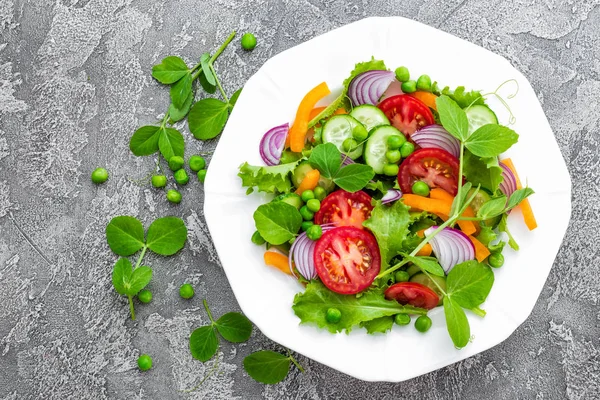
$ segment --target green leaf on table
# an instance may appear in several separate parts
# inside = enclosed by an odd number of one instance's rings
[[[482,126],[469,136],[465,143],[466,148],[475,155],[481,157],[496,157],[507,150],[518,141],[518,134],[509,128],[507,127],[496,124],[488,124]]]
[[[409,209],[402,201],[396,201],[390,206],[379,203],[373,209],[369,218],[363,222],[363,226],[370,230],[375,236],[380,249],[382,264],[387,266],[392,258],[401,253],[404,249],[403,243],[409,233],[409,224],[410,220]]]
[[[147,247],[155,253],[166,256],[173,255],[183,248],[187,239],[187,229],[184,223],[180,218],[174,217],[164,217],[155,220],[148,229],[147,238]]]
[[[312,151],[308,161],[312,167],[318,169],[322,176],[330,179],[334,177],[340,169],[342,163],[341,154],[335,145],[331,143],[327,143],[316,146]]]
[[[233,108],[237,102],[238,99],[240,94],[241,94],[243,88],[240,88],[232,95],[229,101],[230,107]]]
[[[129,282],[126,286],[126,295],[130,296],[134,296],[136,295],[149,284],[152,278],[152,269],[146,266],[141,266],[135,269],[134,269],[130,277]]]
[[[159,126],[143,126],[136,130],[130,140],[129,147],[133,154],[137,156],[147,156],[156,153],[159,149],[159,132],[162,128]]]
[[[213,325],[209,325],[198,328],[192,332],[189,342],[191,354],[196,359],[205,362],[211,359],[216,353],[218,349],[219,343],[215,328]]]
[[[292,308],[303,324],[315,324],[320,328],[324,328],[333,333],[345,331],[349,333],[353,327],[358,326],[362,323],[386,316],[392,316],[399,313],[426,314],[427,310],[413,307],[400,305],[397,301],[385,299],[382,288],[370,288],[359,297],[355,295],[344,295],[335,293],[328,289],[319,281],[314,280],[308,283],[304,292],[296,294]],[[336,323],[329,323],[326,318],[328,308],[337,308],[341,313],[341,320]]]
[[[251,354],[246,357],[243,362],[244,368],[249,375],[256,381],[266,384],[275,384],[284,380],[288,373],[291,361],[290,357],[288,357],[276,352],[267,350],[263,350]]]
[[[467,180],[476,186],[479,185],[493,193],[495,193],[503,179],[502,174],[502,169],[499,165],[497,157],[483,158],[473,155],[468,149],[464,151],[463,166],[463,173]]]
[[[164,84],[172,84],[178,81],[190,72],[184,60],[176,56],[168,56],[162,60],[160,64],[154,65],[152,68],[152,75],[155,79]]]
[[[333,179],[334,183],[338,185],[340,188],[349,192],[356,192],[364,188],[375,175],[373,168],[369,166],[357,163],[355,164],[350,164],[341,168],[337,173]]]
[[[519,189],[512,193],[510,197],[506,206],[507,209],[509,210],[517,206],[525,199],[534,193],[534,191],[530,188],[526,187],[526,188]]]
[[[112,251],[118,255],[125,257],[135,253],[144,247],[144,229],[140,221],[135,218],[128,216],[119,216],[113,218],[107,226],[106,229],[106,236],[108,244]]]
[[[491,289],[494,282],[494,275],[490,267],[475,260],[471,260],[462,263],[455,266],[448,274],[446,282],[446,293],[457,303],[461,306],[469,309],[477,307],[485,301]]]
[[[508,242],[509,246],[514,250],[518,251],[519,250],[519,246],[510,232],[508,228],[507,223],[508,214],[503,214],[500,221],[498,225],[498,230],[506,233],[509,239]]]
[[[179,109],[183,108],[186,100],[192,92],[192,77],[191,72],[188,71],[181,79],[171,86],[170,91],[170,96],[171,100],[175,107]]]
[[[477,217],[478,217],[484,220],[499,215],[504,211],[506,203],[506,196],[499,196],[501,197],[494,198],[487,201],[481,206],[477,213]]]
[[[468,344],[471,335],[469,322],[464,311],[458,303],[454,301],[449,296],[445,296],[443,300],[444,314],[445,314],[447,329],[454,344],[457,348],[463,348]]]
[[[213,74],[211,69],[211,65],[209,62],[210,58],[210,54],[208,53],[203,53],[200,58],[200,62],[202,70],[202,74],[205,76],[206,80],[211,86],[215,86],[216,84],[216,80],[214,74]]]
[[[288,193],[292,187],[289,177],[290,172],[295,169],[300,161],[267,167],[261,166],[255,166],[245,163],[240,166],[238,175],[242,180],[242,186],[248,188],[247,195],[255,189],[260,192],[271,193]]]
[[[188,97],[185,101],[181,109],[177,108],[173,103],[170,104],[169,109],[169,116],[172,122],[177,122],[183,119],[188,113],[192,105],[194,98],[194,94],[192,90]]]
[[[253,216],[257,230],[266,241],[274,245],[279,245],[284,243],[295,237],[301,226],[303,219],[297,208],[284,202],[271,202],[258,207]]]
[[[417,265],[420,269],[428,272],[433,275],[442,277],[445,276],[445,272],[439,263],[436,258],[432,257],[418,256],[411,256],[405,253],[404,258]]]
[[[178,156],[183,157],[184,153],[185,143],[184,139],[181,133],[177,130],[173,128],[163,128],[160,130],[159,141],[159,149],[161,153],[167,162],[174,156]]]
[[[194,104],[189,112],[188,119],[189,128],[192,133],[197,139],[204,140],[212,139],[221,133],[227,121],[229,108],[228,104],[213,98],[207,98],[199,101]]]
[[[252,332],[252,324],[243,314],[236,312],[230,312],[220,317],[215,323],[217,330],[224,339],[230,342],[238,343],[247,341],[250,337]]]
[[[446,95],[442,95],[436,99],[437,112],[438,112],[443,127],[456,138],[462,142],[466,141],[468,134],[468,119],[465,112],[456,102]]]
[[[216,85],[211,85],[207,80],[204,74],[200,73],[198,76],[198,80],[200,83],[205,92],[209,94],[213,94],[215,93],[217,89]]]
[[[360,325],[366,329],[368,334],[381,333],[385,333],[391,330],[393,326],[394,322],[394,316],[386,316],[378,318],[368,321],[362,322]]]
[[[112,282],[115,289],[119,294],[123,295],[127,295],[129,288],[127,285],[130,282],[133,271],[131,262],[126,258],[120,258],[116,263],[113,269],[112,278]]]

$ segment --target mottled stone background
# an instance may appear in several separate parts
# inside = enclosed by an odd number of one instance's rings
[[[0,399],[291,399],[418,399],[587,399],[600,398],[599,264],[600,183],[598,122],[600,117],[600,0],[353,0],[271,0],[0,0]],[[292,372],[283,383],[268,387],[251,380],[241,366],[244,356],[256,349],[279,347],[256,332],[246,345],[222,344],[218,371],[191,395],[181,392],[196,385],[213,365],[192,360],[186,344],[191,329],[206,322],[200,299],[207,298],[215,314],[239,309],[208,237],[202,213],[203,189],[197,182],[185,186],[183,204],[174,207],[165,201],[163,192],[152,189],[143,181],[153,169],[154,159],[132,157],[127,142],[135,127],[156,121],[167,105],[169,93],[150,78],[150,67],[168,54],[179,54],[192,64],[203,52],[215,49],[232,30],[255,32],[260,44],[252,53],[243,52],[237,39],[220,58],[217,67],[228,94],[239,88],[270,56],[343,24],[372,15],[401,15],[432,25],[505,56],[532,82],[556,135],[573,180],[572,221],[549,278],[531,317],[505,342],[491,350],[444,369],[398,384],[360,382],[300,356],[307,373]],[[148,256],[147,263],[154,267],[154,303],[138,307],[138,321],[131,322],[125,300],[111,289],[110,270],[116,259],[105,244],[104,229],[111,217],[122,214],[138,216],[146,225],[156,217],[173,214],[183,217],[191,230],[185,251],[171,258]],[[88,176],[96,166],[106,166],[112,175],[106,184],[94,187]],[[152,353],[156,366],[148,373],[139,373],[135,363],[140,352]],[[215,148],[216,141],[201,143],[192,139],[186,125],[181,123],[191,153]],[[176,290],[184,280],[195,284],[198,294],[192,301],[181,301]]]

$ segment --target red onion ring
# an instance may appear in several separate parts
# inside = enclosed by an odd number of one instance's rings
[[[460,155],[460,141],[454,137],[445,129],[440,125],[434,124],[423,127],[411,135],[411,139],[422,148],[439,148],[448,152],[458,159]]]
[[[429,242],[435,255],[446,274],[456,265],[475,258],[475,247],[467,235],[457,229],[446,227],[435,235]],[[433,226],[424,231],[426,237],[430,236],[439,226]]]
[[[404,94],[404,93],[401,88],[401,84],[398,80],[394,79],[390,84],[383,94],[381,98],[380,97],[379,102],[381,102],[390,97],[396,96],[397,95]]]
[[[376,105],[381,97],[390,85],[395,79],[395,75],[393,71],[379,70],[373,70],[364,72],[356,76],[351,82],[349,86],[348,95],[354,106],[366,104]]]
[[[401,190],[395,189],[389,189],[386,193],[381,199],[382,203],[383,204],[387,204],[398,200],[402,197],[402,193]]]
[[[259,149],[261,157],[268,166],[278,165],[285,146],[285,142],[289,129],[289,123],[284,124],[272,128],[264,134],[260,142]]]
[[[290,248],[289,257],[289,268],[293,275],[297,277],[294,270],[294,265],[304,279],[311,280],[317,277],[316,267],[314,263],[314,253],[316,242],[308,238],[305,231],[298,236]],[[334,223],[320,225],[323,232],[335,228]]]
[[[517,185],[516,178],[513,173],[511,169],[501,162],[499,164],[502,169],[502,173],[501,175],[503,179],[499,186],[500,190],[506,195],[507,199],[517,190]]]

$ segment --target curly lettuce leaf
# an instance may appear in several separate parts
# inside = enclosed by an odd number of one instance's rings
[[[409,227],[410,217],[408,212],[409,208],[401,201],[396,201],[392,206],[384,205],[380,203],[376,205],[372,211],[369,219],[363,222],[363,226],[367,228],[375,235],[380,249],[382,264],[387,266],[392,258],[401,253],[404,249],[404,241],[407,237],[409,233]]]
[[[293,171],[300,161],[296,162],[267,167],[263,166],[252,166],[246,162],[240,166],[238,175],[242,180],[242,187],[248,187],[247,194],[252,193],[256,188],[259,192],[274,193],[289,193],[292,187],[289,177],[289,173]]]
[[[434,84],[433,91],[437,96],[446,95],[456,102],[461,108],[465,108],[471,105],[477,104],[480,105],[484,105],[485,103],[480,91],[473,90],[467,92],[464,86],[460,86],[453,90],[452,90],[447,86],[440,90],[437,87],[437,82]]]

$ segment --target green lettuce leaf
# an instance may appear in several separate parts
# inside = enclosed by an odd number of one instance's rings
[[[378,203],[372,211],[369,219],[363,222],[363,226],[369,229],[375,236],[379,245],[383,265],[389,265],[389,261],[404,250],[404,241],[407,237],[409,233],[409,225],[410,217],[408,212],[409,208],[401,201],[397,201],[391,206]]]
[[[455,101],[461,108],[465,108],[471,105],[477,104],[480,105],[484,105],[485,103],[480,91],[473,90],[468,92],[466,91],[464,86],[460,86],[453,90],[449,89],[451,88],[447,86],[441,90],[437,90],[434,86],[434,91],[438,96],[442,95],[446,95]]]
[[[288,174],[294,170],[299,162],[297,162],[265,167],[251,165],[246,162],[240,166],[238,175],[242,180],[242,187],[248,187],[247,194],[252,193],[256,188],[259,192],[274,193],[289,193],[292,187]]]
[[[495,193],[502,181],[502,168],[499,166],[497,157],[483,158],[473,155],[469,150],[465,149],[463,163],[463,174],[469,182],[471,182],[473,186],[481,185],[481,187],[486,189],[493,193]]]

